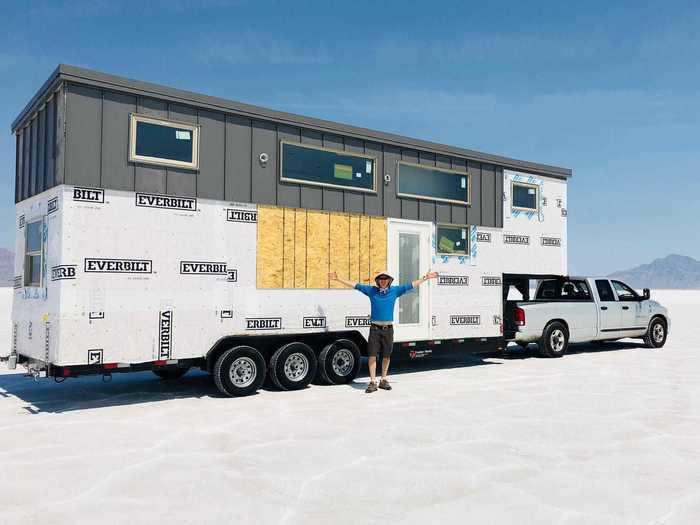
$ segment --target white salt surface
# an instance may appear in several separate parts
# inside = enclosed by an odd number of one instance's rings
[[[246,399],[219,398],[204,373],[191,373],[178,383],[161,382],[148,373],[118,376],[108,385],[91,376],[62,383],[36,382],[5,370],[0,377],[0,524],[223,524],[506,523],[523,524],[700,524],[700,368],[698,355],[700,292],[655,292],[653,296],[670,307],[673,323],[671,336],[664,350],[648,350],[633,342],[614,343],[603,349],[582,345],[562,359],[539,359],[531,353],[502,358],[465,359],[443,369],[413,366],[394,376],[394,391],[364,395],[365,377],[352,386],[313,387],[297,392],[264,391]],[[1,313],[7,317],[10,309],[2,302]],[[8,329],[0,334],[10,346]]]

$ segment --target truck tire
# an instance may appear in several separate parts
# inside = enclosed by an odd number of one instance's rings
[[[155,375],[164,380],[175,380],[179,379],[185,375],[189,371],[190,367],[183,368],[175,367],[169,368],[158,368],[152,370]]]
[[[557,320],[547,325],[544,330],[542,339],[538,346],[541,356],[550,358],[561,357],[566,353],[568,347],[568,331],[565,325]]]
[[[339,339],[324,347],[319,355],[318,363],[319,377],[321,381],[326,384],[345,384],[353,381],[359,372],[360,364],[360,352],[358,347],[353,341],[346,339]]]
[[[312,381],[316,374],[317,368],[317,360],[314,352],[307,344],[300,342],[290,342],[279,348],[272,356],[270,360],[269,373],[272,383],[278,388],[282,390],[296,390],[304,388]]]
[[[261,387],[266,375],[266,369],[265,360],[260,352],[256,348],[241,345],[227,350],[216,361],[213,372],[213,378],[217,387],[222,394],[231,397],[245,396],[255,393]]]
[[[667,323],[660,317],[654,317],[650,323],[648,330],[643,339],[646,347],[649,348],[660,348],[664,346],[667,338]]]

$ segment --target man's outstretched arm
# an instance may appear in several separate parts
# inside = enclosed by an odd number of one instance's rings
[[[412,281],[412,286],[415,288],[419,286],[428,280],[431,279],[438,277],[438,273],[433,271],[434,272],[429,272],[424,275],[423,277],[416,280]]]
[[[329,280],[339,282],[344,285],[351,288],[355,288],[355,287],[357,283],[340,277],[337,274],[337,272],[331,272],[328,274]]]

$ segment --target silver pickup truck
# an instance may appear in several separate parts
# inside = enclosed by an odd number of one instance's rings
[[[537,343],[541,354],[547,357],[561,357],[566,353],[569,343],[614,341],[623,338],[641,338],[647,347],[658,348],[664,346],[670,327],[670,320],[667,309],[657,302],[650,299],[650,291],[646,288],[642,295],[621,281],[604,278],[594,278],[559,276],[538,279],[534,295],[530,300],[530,285],[533,280],[525,277],[511,279],[504,284],[504,337],[524,347],[531,343]],[[509,300],[508,294],[513,287],[524,300]]]

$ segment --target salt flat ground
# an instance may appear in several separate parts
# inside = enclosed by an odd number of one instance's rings
[[[108,385],[91,376],[62,383],[36,382],[5,370],[0,377],[0,523],[5,524],[223,524],[505,523],[526,524],[700,524],[700,368],[698,358],[700,292],[655,292],[653,296],[670,307],[674,325],[666,348],[652,351],[631,342],[611,344],[605,350],[583,345],[562,359],[540,359],[532,353],[515,353],[507,357],[468,358],[438,369],[425,364],[403,368],[394,378],[394,391],[364,395],[365,377],[350,386],[313,387],[297,392],[264,391],[246,399],[221,399],[204,374],[192,373],[176,383],[161,382],[148,373],[118,376]],[[4,291],[0,313],[8,318],[10,291]],[[4,329],[2,345],[8,349],[9,333]]]

